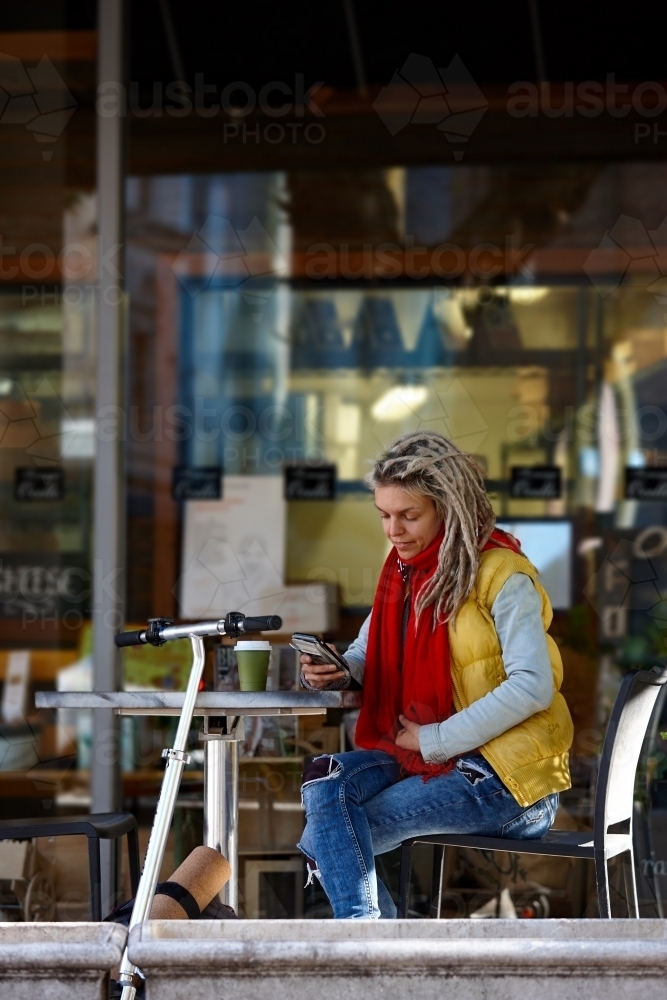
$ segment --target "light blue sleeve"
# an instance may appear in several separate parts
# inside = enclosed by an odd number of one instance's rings
[[[351,675],[355,681],[362,685],[363,680],[371,616],[370,613],[363,623],[358,636],[350,645],[344,654],[344,658],[349,666]],[[343,680],[326,686],[328,690],[339,690],[349,686]],[[308,689],[312,689],[301,673],[301,685]]]
[[[421,753],[426,761],[442,762],[477,748],[538,712],[548,708],[554,697],[554,681],[541,614],[541,599],[530,577],[517,572],[511,576],[500,591],[491,609],[500,643],[507,677],[499,686],[471,705],[442,722],[421,727],[419,737]]]
[[[370,613],[363,623],[358,636],[350,645],[344,654],[344,658],[349,665],[352,676],[359,684],[363,684],[363,680],[371,617]]]

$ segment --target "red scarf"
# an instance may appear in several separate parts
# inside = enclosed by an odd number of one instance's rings
[[[444,527],[427,548],[412,559],[404,562],[410,569],[410,614],[404,644],[402,637],[405,591],[396,549],[392,548],[383,566],[373,606],[363,682],[364,698],[356,729],[355,742],[365,749],[383,751],[395,757],[405,771],[412,775],[421,774],[426,778],[447,773],[455,766],[453,761],[435,764],[424,761],[420,753],[403,749],[396,745],[395,738],[401,726],[397,716],[401,714],[420,725],[442,722],[454,712],[452,689],[447,623],[434,624],[433,605],[421,613],[416,630],[414,622],[414,602],[416,596],[437,567],[439,550],[444,534]],[[512,536],[495,529],[484,549],[502,547],[520,551],[519,545]]]

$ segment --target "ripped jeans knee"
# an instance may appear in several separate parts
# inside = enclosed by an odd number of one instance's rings
[[[306,855],[304,855],[306,863],[307,879],[303,888],[307,888],[313,884],[316,877],[321,882],[321,873],[315,861]]]
[[[316,757],[307,764],[303,773],[302,784],[302,788],[314,781],[330,778],[335,776],[341,769],[341,764],[337,761],[333,755],[323,755]]]
[[[323,786],[329,789],[331,780],[336,778],[343,773],[342,764],[332,755],[323,755],[313,759],[304,769],[301,788],[301,801],[304,809],[308,814],[308,803],[306,799],[306,794],[320,789],[324,790]],[[312,796],[308,794],[308,798],[312,800]]]

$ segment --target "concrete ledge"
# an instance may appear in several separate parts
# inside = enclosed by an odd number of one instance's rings
[[[130,937],[130,958],[147,976],[147,1000],[219,1000],[222,991],[236,1000],[309,1000],[338,989],[357,1000],[439,1000],[450,995],[458,1000],[525,1000],[528,976],[542,1000],[581,1000],[582,979],[591,997],[607,1000],[645,1000],[652,985],[662,996],[667,968],[667,923],[658,920],[438,921],[303,921],[183,922],[149,922],[134,929]]]
[[[107,1000],[109,971],[120,962],[127,935],[126,929],[115,924],[93,923],[0,923],[0,994],[16,1000],[36,1000],[39,996],[53,1000]]]

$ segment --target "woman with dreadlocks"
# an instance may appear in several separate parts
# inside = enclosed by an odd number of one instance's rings
[[[472,458],[436,432],[419,432],[403,436],[376,461],[368,478],[391,550],[382,569],[372,611],[345,655],[352,675],[365,692],[354,740],[361,750],[316,758],[306,769],[302,794],[307,822],[299,847],[307,857],[310,875],[319,877],[337,918],[373,919],[397,915],[390,894],[376,875],[374,858],[412,837],[448,832],[523,839],[541,837],[554,821],[559,792],[570,787],[568,752],[572,738],[572,722],[560,689],[562,665],[558,649],[547,632],[552,615],[549,599],[515,538],[497,529],[480,468]],[[306,687],[316,689],[344,687],[345,674],[302,655],[302,679]]]

